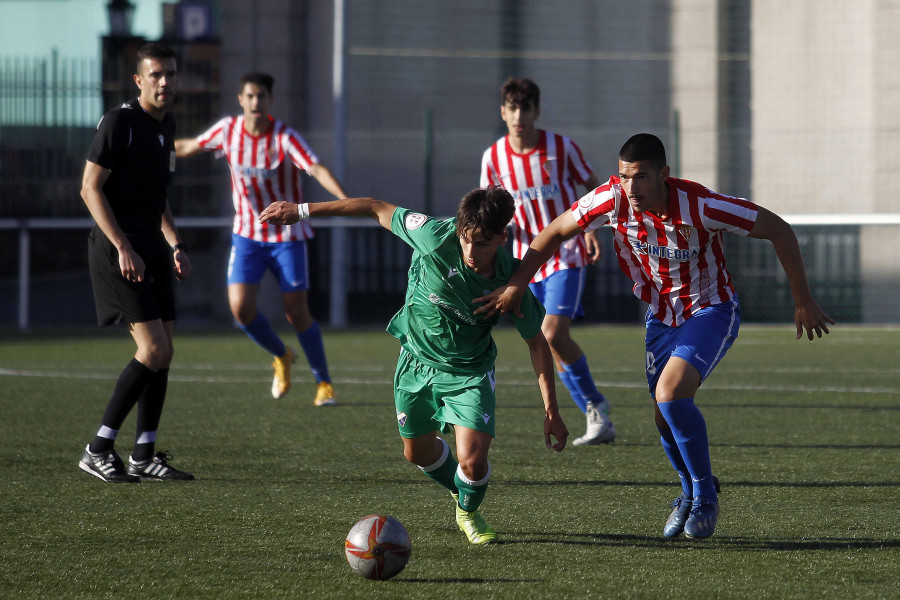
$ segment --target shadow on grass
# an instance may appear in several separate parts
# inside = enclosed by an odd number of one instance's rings
[[[660,536],[651,536],[612,534],[583,534],[561,533],[557,535],[546,532],[512,532],[504,531],[504,537],[496,544],[501,545],[544,543],[583,546],[609,546],[684,549],[686,545],[693,549],[716,549],[794,551],[840,551],[858,549],[877,549],[900,548],[900,540],[886,540],[863,538],[783,539],[717,536],[704,540],[693,540],[685,538],[668,539]]]
[[[727,494],[729,488],[735,487],[754,488],[893,488],[900,487],[900,481],[888,481],[874,482],[852,481],[842,482],[836,481],[741,481],[722,480],[722,493]],[[538,487],[553,486],[554,488],[575,486],[596,487],[600,486],[623,487],[653,487],[670,488],[677,487],[677,483],[670,481],[601,480],[547,480],[541,481],[501,480],[497,479],[495,485],[509,486]],[[413,486],[431,490],[433,483],[429,480],[412,477],[408,479],[379,479],[379,485],[398,486]],[[337,484],[372,484],[371,478],[351,477],[332,477],[331,482]],[[319,480],[300,478],[289,480],[295,483],[306,483],[315,484]],[[205,480],[234,481],[230,478],[212,478],[206,477]]]
[[[407,583],[421,583],[444,584],[450,583],[477,584],[489,583],[493,584],[498,583],[540,583],[544,580],[536,579],[500,579],[492,578],[488,579],[476,578],[414,578],[410,579],[398,579],[398,582]]]
[[[732,444],[723,443],[721,444],[710,444],[711,447],[738,448],[762,448],[785,449],[812,449],[835,450],[895,450],[900,449],[900,444],[793,444],[758,444],[754,443]]]
[[[727,493],[727,488],[734,487],[741,487],[762,488],[766,487],[781,488],[851,488],[855,487],[864,488],[881,488],[900,487],[900,482],[896,481],[876,482],[772,482],[734,481],[722,480],[723,493]],[[551,485],[555,487],[562,486],[608,486],[631,487],[672,487],[674,482],[620,480],[616,481],[607,480],[556,481],[502,481],[497,484],[515,486],[544,486]]]
[[[836,405],[822,404],[808,405],[768,403],[739,403],[717,402],[701,402],[702,407],[736,409],[736,408],[747,409],[777,409],[781,410],[785,409],[796,410],[814,410],[818,411],[825,410],[858,411],[896,411],[900,410],[900,405],[894,404],[866,405],[854,405],[842,404]],[[896,393],[892,391],[886,391],[883,393]]]

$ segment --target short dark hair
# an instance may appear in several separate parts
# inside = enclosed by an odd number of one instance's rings
[[[145,59],[165,60],[177,58],[175,52],[167,45],[157,42],[149,42],[139,48],[136,55],[137,60],[136,65],[136,73],[140,74],[140,66]]]
[[[628,139],[619,151],[618,157],[620,161],[631,163],[642,161],[647,161],[656,169],[662,169],[667,163],[665,147],[662,142],[657,136],[647,133],[639,133]]]
[[[261,72],[251,72],[243,75],[240,80],[240,88],[239,92],[242,93],[246,84],[251,83],[266,88],[270,96],[272,94],[274,86],[274,78],[269,74]]]
[[[509,77],[501,87],[501,106],[509,103],[524,109],[531,108],[540,108],[540,91],[538,87],[532,80],[524,78]]]
[[[502,235],[505,231],[515,212],[515,201],[509,192],[500,186],[492,186],[487,188],[476,188],[464,195],[459,204],[457,212],[456,235],[460,237],[469,232],[480,229],[485,238],[490,239],[495,235]]]

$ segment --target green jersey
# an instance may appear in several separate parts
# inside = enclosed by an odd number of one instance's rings
[[[497,250],[493,278],[484,278],[465,265],[460,245],[455,232],[456,219],[439,220],[400,207],[392,214],[391,231],[414,249],[408,276],[408,285],[404,306],[392,319],[387,328],[388,332],[399,340],[402,346],[419,361],[441,371],[460,374],[484,374],[493,368],[497,349],[490,333],[502,315],[485,316],[472,314],[478,306],[473,300],[507,284],[519,263],[504,247]],[[529,289],[521,301],[522,318],[513,317],[520,335],[527,340],[540,334],[544,310]]]

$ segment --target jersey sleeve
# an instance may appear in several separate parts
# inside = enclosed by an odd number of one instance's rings
[[[452,227],[452,220],[442,221],[408,209],[398,207],[393,213],[391,223],[391,231],[397,236],[421,254],[428,254],[440,246],[446,237],[448,228]]]
[[[727,196],[710,192],[704,200],[701,214],[704,227],[712,231],[722,230],[744,236],[748,236],[758,218],[758,208],[756,204],[746,199]]]
[[[283,147],[295,166],[305,171],[311,166],[320,163],[317,156],[298,132],[290,128],[286,128],[282,136]]]
[[[122,156],[121,151],[125,149],[130,142],[131,132],[130,128],[121,117],[121,111],[112,111],[105,114],[99,122],[88,153],[87,161],[98,165],[110,171],[115,170],[118,157]]]
[[[574,141],[566,136],[565,143],[568,170],[574,180],[579,184],[583,184],[589,179],[593,172],[589,164],[584,158],[580,149]]]
[[[482,158],[480,181],[479,187],[483,188],[487,188],[491,186],[497,186],[502,185],[502,183],[494,170],[492,158],[493,146],[485,151]]]
[[[231,117],[225,117],[204,132],[197,136],[196,141],[201,148],[206,151],[222,151],[225,146],[225,140],[233,118]]]
[[[571,206],[572,215],[579,227],[585,232],[593,231],[611,222],[616,210],[617,200],[615,181],[611,178],[607,182],[583,196]]]
[[[517,331],[524,340],[528,340],[537,336],[541,331],[541,327],[545,313],[545,309],[530,290],[528,289],[522,299],[519,307],[524,317],[520,318],[514,316]]]

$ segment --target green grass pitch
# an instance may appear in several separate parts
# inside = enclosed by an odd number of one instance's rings
[[[619,436],[614,445],[549,452],[543,445],[541,404],[524,345],[508,327],[498,330],[498,435],[491,449],[492,484],[481,512],[501,536],[501,544],[471,548],[455,526],[451,497],[403,460],[393,412],[391,380],[399,345],[381,330],[324,333],[339,406],[314,409],[312,378],[302,361],[295,366],[293,390],[280,401],[271,399],[269,359],[239,332],[204,333],[176,331],[176,354],[157,448],[173,453],[173,465],[194,472],[198,481],[120,486],[103,483],[76,468],[81,452],[95,432],[114,380],[134,350],[123,329],[103,334],[3,335],[0,349],[0,599],[235,598],[395,599],[726,598],[896,598],[900,576],[900,328],[838,327],[824,340],[795,340],[792,326],[745,326],[738,341],[697,396],[707,421],[714,469],[723,484],[717,534],[707,541],[665,540],[660,533],[678,486],[659,444],[644,380],[642,328],[580,325],[573,333],[587,354],[599,387],[610,399]],[[355,520],[372,513],[389,513],[405,524],[413,540],[412,559],[404,572],[386,583],[356,577],[343,558],[343,538]],[[573,438],[584,431],[583,417],[562,389],[559,402]],[[120,433],[119,452],[127,458],[133,438],[133,415]]]

